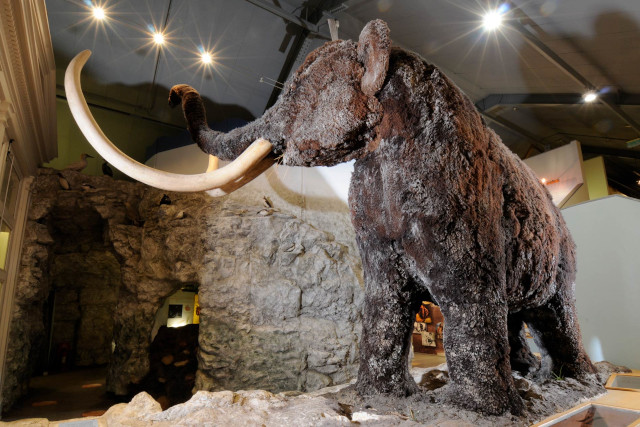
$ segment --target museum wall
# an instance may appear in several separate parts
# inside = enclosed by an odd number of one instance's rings
[[[162,306],[158,311],[156,315],[152,332],[152,339],[156,336],[157,332],[161,326],[178,327],[199,322],[194,322],[194,312],[196,304],[196,290],[190,291],[179,290],[167,298]],[[173,306],[171,312],[170,311],[170,306]]]
[[[145,157],[146,146],[161,136],[178,135],[183,130],[174,126],[163,124],[157,121],[145,120],[137,115],[131,106],[125,106],[121,104],[113,104],[114,110],[107,108],[93,108],[91,112],[104,129],[109,129],[108,136],[118,142],[119,148],[133,158],[142,161]],[[56,98],[56,111],[58,127],[57,131],[58,157],[43,165],[50,168],[62,169],[69,164],[79,160],[82,153],[88,153],[95,156],[95,151],[85,139],[72,117],[66,99]],[[89,159],[89,163],[84,171],[85,174],[98,176],[102,175],[102,161],[97,157],[93,159]],[[125,174],[114,168],[114,176],[118,179],[130,180]],[[115,111],[119,109],[131,110],[132,115]],[[60,70],[59,76],[64,76],[64,70]],[[100,98],[100,102],[104,102],[104,98]],[[163,108],[166,101],[162,101]],[[58,83],[62,86],[62,80]]]
[[[589,200],[594,200],[599,198],[606,197],[610,194],[608,184],[604,160],[603,156],[598,156],[585,161],[583,161],[583,167],[589,194]]]
[[[51,319],[60,326],[53,339],[71,343],[76,365],[104,363],[92,349],[80,349],[85,332],[95,341],[109,347],[108,391],[126,395],[131,383],[139,382],[148,372],[152,330],[158,311],[169,296],[183,287],[199,289],[200,320],[198,388],[210,390],[262,388],[274,391],[309,390],[350,380],[356,375],[362,299],[362,276],[359,256],[332,236],[281,210],[274,201],[270,207],[255,191],[215,200],[204,194],[168,193],[170,204],[160,204],[165,193],[140,184],[72,172],[41,169],[32,187],[32,197],[11,324],[4,396],[6,408],[26,391],[29,378],[44,363],[36,355],[48,353]],[[70,190],[61,188],[60,177],[69,182]],[[112,337],[98,335],[111,329]]]
[[[583,162],[581,148],[579,142],[574,140],[569,144],[559,147],[525,159],[524,163],[528,165],[534,172],[539,179],[545,183],[547,189],[551,194],[554,204],[561,208],[570,206],[590,199],[586,184],[585,175],[583,169]]]
[[[640,288],[637,281],[640,276],[640,265],[637,260],[637,255],[640,251],[640,229],[635,225],[640,217],[640,201],[622,196],[610,196],[564,209],[562,213],[577,245],[577,255],[576,304],[584,345],[593,361],[605,360],[635,369],[640,369],[640,342],[638,330],[640,323],[640,311],[637,306],[640,299]]]

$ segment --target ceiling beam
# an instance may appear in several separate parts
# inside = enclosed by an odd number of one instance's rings
[[[264,0],[245,0],[250,3],[282,18],[288,21],[297,25],[312,34],[319,35],[319,25],[312,23],[286,11],[279,7],[275,5]]]
[[[605,147],[593,146],[581,145],[583,152],[587,153],[619,157],[626,158],[636,159],[640,159],[640,151],[636,150],[628,150],[611,148]]]
[[[616,189],[626,195],[631,197],[640,198],[640,191],[632,186],[626,184],[619,181],[618,179],[607,176],[607,179],[611,187]]]
[[[325,9],[335,7],[336,1],[311,0],[306,2],[307,16],[309,20],[305,20],[289,13],[274,5],[267,3],[263,0],[245,0],[255,5],[269,11],[298,26],[293,43],[283,64],[280,74],[278,75],[277,82],[284,83],[290,75],[294,65],[303,48],[305,40],[310,36],[325,38],[329,39],[320,33],[319,31],[323,17],[332,16]],[[283,88],[279,85],[274,85],[274,88],[265,107],[265,111],[275,104]]]
[[[588,80],[528,30],[517,20],[511,20],[504,23],[510,28],[519,33],[531,47],[532,47],[548,60],[557,66],[568,75],[582,86],[586,91],[598,89]],[[609,99],[605,97],[599,97],[599,101],[619,117],[626,122],[640,135],[640,125],[631,117],[613,102]]]
[[[483,112],[487,112],[498,106],[505,105],[546,105],[544,106],[576,104],[582,102],[582,95],[569,93],[556,93],[534,94],[521,93],[517,94],[491,94],[476,102],[476,107]]]
[[[512,94],[490,94],[475,103],[476,107],[482,112],[487,112],[498,106],[505,105],[520,105],[543,106],[570,105],[583,103],[582,94],[572,93],[516,93]],[[620,93],[614,96],[611,95],[607,96],[603,95],[602,97],[614,102],[614,97],[618,101],[614,103],[619,107],[630,106],[640,106],[640,94]]]

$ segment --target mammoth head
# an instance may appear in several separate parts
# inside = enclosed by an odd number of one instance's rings
[[[92,116],[80,89],[80,73],[91,52],[80,52],[69,64],[65,77],[65,87],[70,108],[78,125],[89,142],[105,160],[131,177],[152,186],[171,191],[190,191],[217,190],[211,195],[224,195],[242,186],[273,164],[275,155],[282,155],[283,164],[305,166],[332,165],[363,156],[374,148],[375,128],[382,118],[382,108],[376,97],[384,82],[389,65],[390,43],[388,26],[378,19],[367,24],[361,33],[358,43],[340,40],[327,43],[309,55],[275,105],[260,118],[246,126],[223,135],[208,128],[202,102],[196,91],[186,85],[174,86],[169,100],[174,104],[181,101],[192,137],[205,152],[224,158],[236,158],[232,163],[220,169],[198,175],[179,175],[153,169],[134,161],[119,150],[102,132]]]
[[[382,108],[375,95],[382,88],[388,69],[390,50],[389,29],[383,21],[371,21],[363,30],[357,43],[340,40],[330,42],[312,52],[292,78],[291,83],[273,108],[275,116],[286,123],[283,133],[285,137],[282,148],[284,164],[301,166],[332,165],[360,157],[370,150],[369,144],[375,137],[375,127],[382,117]]]

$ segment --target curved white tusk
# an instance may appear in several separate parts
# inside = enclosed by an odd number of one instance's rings
[[[118,149],[106,136],[99,127],[92,115],[82,93],[80,79],[81,70],[91,54],[90,50],[85,50],[72,59],[65,73],[65,89],[70,109],[79,127],[86,138],[93,147],[106,161],[132,178],[144,183],[167,191],[194,192],[220,188],[226,185],[237,188],[233,183],[246,182],[243,178],[250,170],[264,159],[273,150],[270,142],[264,139],[259,139],[254,142],[237,158],[229,164],[213,172],[190,175],[178,174],[153,169],[134,160]]]
[[[219,165],[219,160],[217,156],[209,155],[208,164],[208,166],[206,172],[211,172],[218,169]]]
[[[265,158],[241,178],[231,183],[225,185],[219,188],[213,189],[206,192],[209,196],[216,197],[225,196],[245,185],[260,175],[275,163],[274,159],[268,157]]]

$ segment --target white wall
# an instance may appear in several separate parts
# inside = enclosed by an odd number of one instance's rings
[[[610,196],[570,207],[562,211],[564,217],[577,246],[577,255],[576,304],[584,345],[593,361],[605,360],[634,369],[640,369],[640,263],[638,259],[640,252],[640,200],[618,196]]]
[[[193,315],[195,307],[195,292],[187,292],[179,290],[167,298],[163,305],[156,314],[151,336],[155,338],[158,330],[161,326],[176,327],[184,326],[193,323]],[[168,319],[169,305],[182,305],[182,316],[179,318]]]
[[[301,167],[273,166],[254,181],[232,194],[230,198],[242,203],[262,204],[264,195],[270,198],[275,208],[294,215],[320,229],[331,233],[342,243],[352,246],[354,233],[350,220],[349,209],[347,204],[349,183],[353,169],[353,161],[332,167],[317,167],[311,168]],[[207,169],[208,156],[200,151],[196,144],[186,146],[161,152],[150,158],[146,163],[149,166],[172,172],[189,174],[202,173]],[[221,167],[228,162],[220,162]]]
[[[526,159],[524,161],[534,172],[541,179],[545,179],[547,188],[552,195],[553,201],[556,206],[563,207],[569,200],[584,184],[584,178],[582,166],[582,158],[580,144],[576,141],[572,141],[571,143]],[[588,200],[588,193],[584,187],[584,197],[578,201]]]

